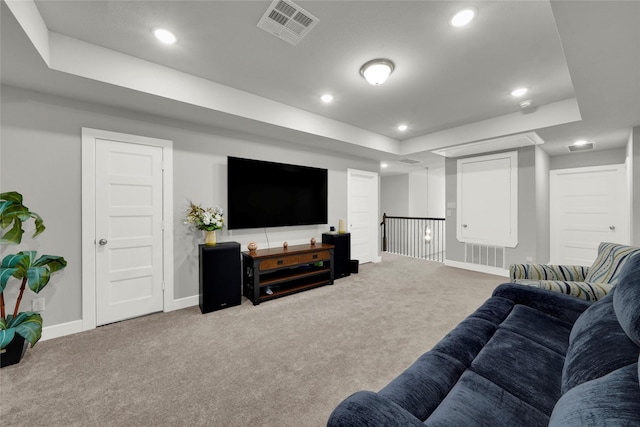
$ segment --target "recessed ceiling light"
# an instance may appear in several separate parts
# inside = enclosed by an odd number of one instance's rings
[[[522,96],[528,92],[528,89],[523,87],[522,88],[518,88],[512,91],[511,94],[511,95],[515,97],[519,97]]]
[[[177,39],[175,35],[169,31],[165,29],[159,28],[153,30],[153,33],[158,40],[165,44],[172,44],[176,43]]]
[[[386,163],[381,163],[381,167],[384,168],[388,167],[388,164]]]
[[[580,146],[588,144],[588,141],[584,140],[578,140],[573,143],[574,146]]]
[[[405,124],[400,124],[402,125],[398,125],[397,128],[400,131],[406,131],[408,128],[409,127]]]
[[[465,8],[457,13],[451,18],[449,22],[451,26],[458,27],[462,27],[467,25],[473,20],[476,15],[477,11],[475,8]]]
[[[330,94],[325,94],[321,96],[321,100],[325,103],[329,103],[332,102],[333,98],[334,97]]]

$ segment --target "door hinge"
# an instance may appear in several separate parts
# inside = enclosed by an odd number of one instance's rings
[[[165,283],[166,282],[162,281],[162,290],[164,293],[165,289]]]

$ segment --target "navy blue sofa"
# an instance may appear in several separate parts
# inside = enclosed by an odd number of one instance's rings
[[[483,426],[563,426],[640,426],[640,394],[639,371],[640,343],[640,254],[630,258],[622,272],[618,283],[606,297],[594,303],[556,292],[514,284],[500,285],[486,302],[418,360],[379,392],[359,391],[341,402],[332,413],[327,426],[443,426],[460,427]]]

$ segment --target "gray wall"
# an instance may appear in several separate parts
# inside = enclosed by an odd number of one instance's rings
[[[428,217],[445,218],[445,190],[444,167],[436,168],[422,169],[399,175],[381,176],[381,212],[391,216]]]
[[[618,149],[613,149],[593,151],[583,152],[577,152],[559,156],[550,157],[550,170],[584,167],[599,166],[619,164],[624,164],[626,155],[626,151],[623,147]]]
[[[409,174],[400,174],[402,175],[380,176],[380,198],[381,214],[385,213],[389,216],[409,216]]]
[[[15,190],[25,195],[25,204],[44,218],[48,230],[36,239],[25,237],[20,247],[2,245],[2,255],[25,249],[36,249],[40,252],[65,256],[69,264],[40,295],[46,297],[45,327],[81,319],[81,128],[85,127],[172,140],[173,144],[174,200],[174,299],[198,295],[198,267],[197,244],[203,241],[202,233],[193,231],[181,223],[189,199],[207,206],[218,205],[226,209],[226,159],[228,155],[327,168],[329,180],[329,224],[337,226],[338,219],[347,217],[347,168],[378,172],[378,162],[274,140],[128,111],[3,86],[1,102],[2,112],[1,122],[2,142],[0,149],[0,181],[3,191]],[[288,227],[268,230],[271,247],[287,240],[292,244],[306,242],[312,236],[320,237],[326,226]],[[256,241],[260,247],[267,247],[264,230],[229,231],[225,228],[217,233],[219,241],[234,240],[245,246],[250,241]],[[26,294],[22,307],[28,307],[32,296]],[[13,304],[15,296],[9,293],[6,298]]]
[[[549,155],[536,145],[535,150],[535,188],[536,210],[536,255],[533,259],[539,263],[548,263],[550,259],[550,176],[549,172],[550,166],[550,159]]]

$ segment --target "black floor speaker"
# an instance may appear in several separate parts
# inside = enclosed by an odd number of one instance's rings
[[[351,273],[350,254],[351,256],[350,247],[350,233],[339,234],[323,233],[322,238],[322,243],[330,244],[334,245],[334,278],[336,279],[350,275]]]
[[[241,265],[240,244],[236,242],[222,242],[212,246],[199,245],[199,304],[202,314],[234,306],[241,304]]]

